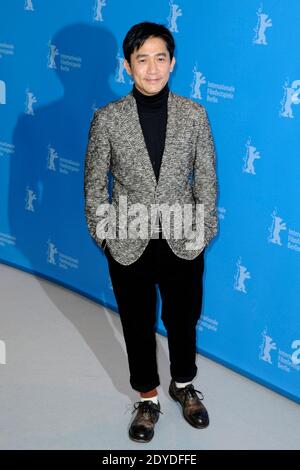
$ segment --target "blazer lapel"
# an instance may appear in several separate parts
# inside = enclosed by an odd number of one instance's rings
[[[152,180],[153,185],[157,186],[158,182],[160,183],[164,175],[167,171],[167,166],[171,156],[171,152],[172,144],[176,138],[176,124],[178,126],[176,110],[177,112],[176,99],[174,95],[170,90],[167,105],[168,116],[167,119],[165,144],[160,170],[159,181],[157,182],[145,141],[141,125],[140,124],[136,100],[131,91],[125,98],[123,109],[124,115],[120,124],[122,128],[122,133],[126,138],[129,144],[134,150],[137,159],[139,159],[144,168],[145,173],[148,178]]]

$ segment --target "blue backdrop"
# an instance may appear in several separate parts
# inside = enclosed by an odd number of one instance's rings
[[[90,237],[84,215],[83,172],[89,125],[95,109],[128,93],[133,84],[123,67],[122,40],[132,24],[147,20],[163,23],[173,32],[176,43],[175,55],[177,62],[168,84],[173,91],[203,104],[207,109],[216,146],[219,187],[218,209],[220,232],[206,251],[205,287],[202,315],[198,324],[197,351],[300,403],[300,319],[299,299],[300,271],[300,220],[299,216],[300,176],[300,66],[298,48],[300,41],[300,0],[277,1],[231,0],[152,0],[148,2],[108,0],[1,0],[0,8],[0,261],[53,280],[117,310],[105,256]],[[166,333],[158,316],[158,332]]]

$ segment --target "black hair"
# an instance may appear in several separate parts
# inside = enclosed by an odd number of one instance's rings
[[[127,33],[124,39],[123,44],[123,51],[125,59],[126,59],[130,65],[130,56],[135,50],[140,48],[149,37],[159,37],[163,39],[169,52],[171,62],[174,54],[175,42],[173,37],[170,31],[167,27],[162,24],[155,23],[146,21],[134,25]]]

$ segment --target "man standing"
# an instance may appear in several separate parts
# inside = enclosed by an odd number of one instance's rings
[[[96,110],[91,123],[86,157],[84,182],[86,219],[90,233],[106,255],[111,279],[122,325],[128,358],[131,387],[139,393],[139,401],[134,404],[135,415],[129,427],[129,438],[139,442],[148,442],[153,438],[155,425],[161,412],[157,389],[160,383],[157,365],[155,328],[156,320],[156,283],[159,288],[162,301],[162,320],[167,330],[171,378],[169,394],[178,403],[187,422],[198,429],[209,425],[208,413],[202,402],[203,396],[192,384],[197,373],[196,358],[196,325],[200,317],[202,302],[202,284],[205,248],[217,234],[218,226],[216,206],[217,188],[215,150],[208,118],[205,107],[169,90],[168,81],[175,64],[173,36],[165,26],[148,21],[133,26],[126,35],[123,44],[125,70],[133,77],[134,85],[129,94]],[[147,211],[154,205],[165,208],[190,206],[192,216],[189,220],[191,230],[178,237],[178,229],[182,227],[182,219],[161,218],[160,211],[156,212],[155,224]],[[127,212],[127,207],[140,210],[139,228],[133,220],[128,221],[134,210]],[[109,169],[114,179],[112,198],[110,203],[107,186]],[[199,228],[198,207],[203,209],[204,218]],[[126,199],[126,209],[119,201]],[[193,233],[195,244],[190,242]],[[109,218],[104,216],[105,211],[109,213]]]

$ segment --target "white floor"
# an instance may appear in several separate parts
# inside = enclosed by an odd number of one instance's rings
[[[131,442],[127,434],[134,402],[139,398],[129,385],[127,361],[119,316],[95,303],[55,284],[0,263],[1,308],[0,317],[0,339],[6,343],[6,364],[0,364],[1,383],[0,390],[0,412],[1,416],[0,449],[170,449],[174,450],[203,449],[300,449],[300,406],[293,402],[199,355],[197,360],[198,372],[195,387],[203,392],[205,404],[210,414],[210,426],[202,430],[193,428],[182,418],[179,406],[168,396],[169,370],[167,343],[166,337],[157,334],[159,370],[161,381],[159,389],[162,414],[155,428],[155,436],[149,444]]]

